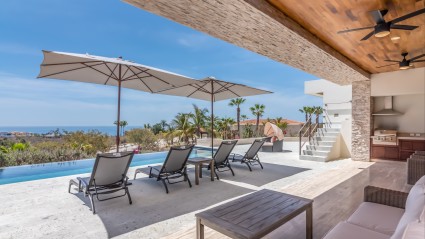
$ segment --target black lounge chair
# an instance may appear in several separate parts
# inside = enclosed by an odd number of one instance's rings
[[[166,182],[172,184],[180,182],[187,181],[190,187],[192,187],[191,183],[187,175],[187,171],[186,164],[194,145],[188,146],[171,147],[165,160],[162,166],[150,166],[147,168],[140,168],[136,169],[134,176],[135,180],[138,173],[144,173],[149,175],[149,178],[155,178],[163,183],[165,187],[167,195],[169,192]],[[181,177],[184,179],[180,181],[170,181]]]
[[[237,140],[232,140],[228,141],[222,141],[222,142],[219,147],[215,153],[213,158],[214,160],[215,174],[218,180],[219,180],[219,176],[218,176],[217,172],[223,172],[228,171],[230,170],[233,176],[235,175],[233,169],[232,169],[228,159],[233,149],[237,143]],[[210,169],[210,165],[207,166],[207,168]]]
[[[258,153],[265,141],[265,139],[256,139],[245,154],[245,155],[236,154],[232,154],[228,157],[233,161],[231,162],[236,162],[238,161],[247,165],[250,171],[252,171],[251,166],[258,165],[263,169],[263,167],[258,156]]]
[[[119,153],[114,153],[98,154],[90,177],[70,179],[68,191],[70,194],[72,185],[78,187],[78,192],[83,192],[85,196],[90,198],[91,206],[93,214],[95,214],[94,195],[99,201],[103,201],[128,195],[129,204],[133,204],[131,198],[128,188],[128,178],[126,175],[134,154],[133,152],[123,152]],[[125,194],[102,199],[98,195],[114,193],[123,190]]]

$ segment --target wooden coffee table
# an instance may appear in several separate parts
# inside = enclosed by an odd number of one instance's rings
[[[214,160],[211,158],[206,158],[198,157],[196,158],[189,158],[187,162],[189,164],[195,165],[195,184],[198,185],[199,185],[199,178],[202,178],[202,165],[205,164],[209,164],[211,168],[210,172],[211,176],[211,181],[214,181]]]
[[[270,190],[264,189],[208,210],[196,214],[197,226],[197,239],[204,239],[204,226],[207,226],[223,234],[232,238],[241,238],[246,239],[261,238],[295,217],[306,210],[306,238],[311,239],[313,227],[312,220],[312,206],[313,200],[303,198]]]

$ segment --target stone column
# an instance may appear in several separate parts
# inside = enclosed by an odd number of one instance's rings
[[[363,161],[370,161],[370,141],[371,131],[373,127],[372,112],[373,106],[373,102],[371,96],[371,83],[369,79],[365,81],[353,81],[352,86],[352,160]]]

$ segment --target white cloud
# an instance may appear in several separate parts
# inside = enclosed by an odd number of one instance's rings
[[[208,47],[213,41],[212,42],[212,38],[204,34],[200,33],[191,33],[189,34],[181,34],[181,35],[177,37],[177,41],[180,45],[191,48],[195,48],[195,49]]]
[[[38,49],[34,48],[28,46],[15,43],[7,43],[3,42],[2,44],[0,41],[0,53],[10,54],[29,55],[39,55],[40,53],[40,51]]]

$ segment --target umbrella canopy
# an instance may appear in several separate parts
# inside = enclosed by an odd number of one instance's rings
[[[268,137],[277,137],[279,141],[280,140],[283,140],[284,136],[284,134],[282,130],[276,125],[269,122],[267,122],[264,127],[264,135],[266,135]]]
[[[196,82],[178,87],[174,87],[172,88],[159,91],[157,93],[161,94],[179,96],[209,101],[211,102],[211,146],[213,153],[213,142],[214,134],[213,136],[214,126],[214,102],[224,100],[241,97],[252,96],[256,95],[274,93],[269,91],[253,88],[245,85],[224,81],[215,79],[214,77],[209,77],[202,80],[196,81]]]
[[[148,66],[139,64],[121,58],[111,58],[86,54],[81,54],[61,52],[47,51],[43,50],[44,57],[39,74],[37,78],[48,78],[75,81],[114,86],[118,86],[118,94],[117,135],[116,143],[118,153],[120,140],[119,137],[120,108],[121,87],[137,90],[153,93],[166,89],[196,83],[196,80],[180,75]]]

